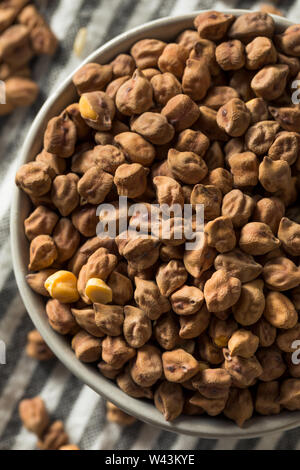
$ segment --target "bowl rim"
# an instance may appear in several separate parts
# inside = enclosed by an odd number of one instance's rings
[[[22,246],[25,236],[20,229],[23,225],[20,215],[24,208],[28,204],[25,200],[26,196],[16,187],[14,187],[10,218],[10,236],[13,267],[19,291],[25,306],[35,326],[40,332],[49,346],[58,358],[74,375],[100,395],[133,416],[156,427],[172,432],[209,439],[230,438],[242,439],[259,437],[291,429],[300,425],[300,412],[284,412],[279,415],[271,416],[257,416],[251,419],[245,428],[241,429],[234,423],[221,417],[200,416],[181,416],[171,423],[165,421],[161,414],[152,403],[130,397],[119,389],[115,383],[107,379],[97,372],[96,368],[83,363],[78,360],[70,347],[69,341],[54,331],[49,325],[45,315],[41,315],[41,296],[32,291],[25,279],[26,270]],[[48,114],[55,115],[53,108],[58,100],[70,87],[74,73],[85,64],[91,62],[101,62],[101,57],[127,41],[135,41],[152,34],[152,30],[162,27],[182,24],[182,30],[187,27],[184,23],[190,22],[198,14],[212,10],[198,10],[188,14],[171,17],[165,17],[143,24],[121,34],[95,50],[56,88],[45,102],[34,119],[23,145],[17,162],[18,166],[31,160],[30,156],[36,137],[42,130],[42,123],[46,118]],[[279,28],[285,28],[294,23],[287,19],[271,14]],[[218,11],[239,16],[252,11],[243,9],[223,9]]]

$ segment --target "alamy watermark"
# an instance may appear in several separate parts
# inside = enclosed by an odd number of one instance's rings
[[[291,87],[294,91],[295,90],[292,94],[291,99],[292,103],[296,105],[300,103],[300,80],[294,80],[291,85]]]
[[[127,197],[120,195],[118,203],[105,203],[98,206],[96,214],[100,218],[96,230],[98,238],[108,238],[115,239],[117,236],[122,239],[133,238],[156,238],[160,240],[183,240],[186,250],[193,250],[201,246],[203,242],[204,226],[204,208],[203,204],[197,204],[193,206],[189,204],[184,204],[183,207],[179,204],[174,204],[170,206],[166,204],[156,204],[138,203],[128,205]]]
[[[4,341],[0,340],[0,365],[2,365],[6,364],[6,345]]]
[[[300,340],[296,340],[291,344],[291,348],[296,350],[292,353],[291,360],[292,364],[297,365],[299,365],[300,363]]]
[[[6,89],[5,82],[1,80],[0,81],[0,105],[2,104],[6,104]]]

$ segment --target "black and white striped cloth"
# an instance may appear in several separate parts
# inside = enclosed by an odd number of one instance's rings
[[[165,16],[182,14],[201,9],[244,8],[257,9],[260,3],[246,0],[150,0],[40,0],[39,5],[61,42],[61,47],[54,60],[42,58],[35,63],[34,74],[44,92],[31,109],[22,110],[0,120],[0,268],[0,339],[7,344],[7,365],[0,365],[0,450],[15,449],[35,449],[35,437],[23,429],[18,417],[17,407],[20,398],[41,395],[45,400],[53,419],[62,419],[72,442],[78,444],[81,449],[153,449],[158,450],[203,449],[300,449],[300,429],[276,434],[259,439],[240,440],[234,439],[207,440],[178,435],[160,430],[140,422],[123,429],[114,424],[106,422],[104,400],[69,373],[63,365],[55,360],[42,364],[28,358],[24,352],[27,334],[33,327],[19,296],[12,269],[9,240],[9,213],[14,175],[18,165],[18,152],[34,117],[45,99],[55,88],[80,62],[71,52],[76,34],[79,28],[87,26],[89,52],[122,32],[142,23]],[[300,0],[280,0],[279,6],[288,18],[300,22]]]

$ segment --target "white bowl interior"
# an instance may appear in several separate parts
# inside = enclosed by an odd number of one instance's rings
[[[196,417],[183,416],[170,423],[166,422],[162,416],[150,401],[135,399],[125,394],[111,381],[102,376],[95,367],[84,364],[77,359],[70,346],[70,342],[64,337],[58,334],[49,326],[45,313],[43,299],[32,291],[26,282],[25,277],[27,273],[28,255],[28,242],[24,234],[23,221],[28,216],[29,208],[29,202],[25,194],[14,187],[13,202],[11,212],[11,240],[14,270],[19,289],[26,308],[33,322],[55,354],[65,365],[76,376],[102,396],[130,414],[141,420],[169,431],[207,438],[233,437],[238,438],[248,438],[260,436],[277,431],[290,429],[300,425],[300,412],[289,413],[285,412],[277,416],[266,417],[256,416],[247,423],[243,429],[239,429],[236,425],[225,418],[204,416]],[[165,18],[148,23],[123,34],[98,49],[86,59],[83,63],[91,62],[106,63],[112,60],[117,54],[128,51],[133,44],[138,40],[149,37],[166,40],[174,38],[183,30],[192,27],[193,19],[197,12],[183,16],[171,18]],[[33,160],[42,147],[43,134],[49,119],[58,114],[69,104],[76,99],[76,93],[70,75],[52,96],[45,103],[36,117],[32,125],[22,149],[19,161],[20,165],[28,161]],[[280,17],[274,17],[279,32],[284,29],[292,23]],[[238,16],[248,11],[245,10],[226,10]]]

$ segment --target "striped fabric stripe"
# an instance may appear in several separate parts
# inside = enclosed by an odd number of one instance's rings
[[[255,9],[259,3],[250,0],[154,0],[71,0],[39,0],[40,7],[61,41],[61,45],[54,62],[47,58],[39,58],[34,65],[34,75],[39,82],[43,91],[38,100],[30,110],[21,110],[7,118],[0,118],[0,173],[1,177],[0,190],[0,256],[1,262],[0,283],[0,338],[4,340],[8,346],[7,353],[8,363],[0,369],[0,449],[35,449],[35,438],[22,428],[17,411],[19,399],[39,394],[44,398],[53,418],[63,420],[71,439],[83,449],[154,449],[159,450],[204,449],[300,449],[300,430],[289,431],[260,439],[239,440],[233,439],[207,440],[178,435],[157,429],[139,421],[129,428],[123,429],[105,420],[105,404],[102,399],[68,372],[56,359],[43,364],[27,358],[24,351],[26,336],[32,325],[19,296],[12,271],[11,258],[8,239],[9,233],[9,224],[10,190],[18,163],[18,151],[33,119],[46,97],[79,63],[79,59],[75,58],[70,52],[74,39],[79,28],[86,25],[88,33],[87,53],[120,33],[146,21],[165,16],[183,14],[197,9],[214,8],[218,9],[235,7]],[[280,7],[287,15],[295,20],[299,14],[300,0],[281,0]]]

